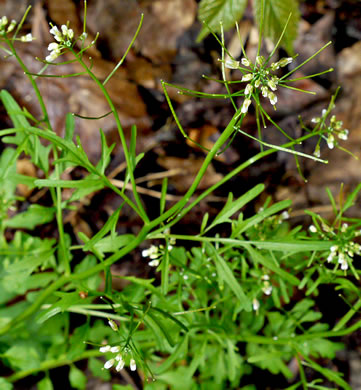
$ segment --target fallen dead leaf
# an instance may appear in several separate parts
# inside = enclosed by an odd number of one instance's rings
[[[179,193],[185,193],[189,188],[193,182],[194,178],[202,165],[204,160],[200,158],[188,157],[190,158],[185,159],[177,157],[161,156],[157,158],[157,163],[164,168],[168,170],[177,169],[181,169],[183,174],[169,178],[169,182],[173,185]],[[212,165],[210,165],[207,170],[200,183],[197,189],[203,189],[208,188],[216,183],[224,177],[221,174],[217,173]]]
[[[134,47],[144,56],[152,60],[153,63],[159,64],[170,61],[175,56],[177,45],[177,40],[184,31],[191,26],[195,19],[196,13],[196,2],[193,0],[154,0],[150,1],[146,0],[141,1],[117,0],[107,0],[107,7],[104,7],[104,1],[96,0],[89,3],[88,12],[88,26],[93,32],[99,31],[101,35],[100,44],[103,44],[103,49],[107,54],[116,59],[120,59],[126,50],[133,37],[139,23],[141,14],[144,13],[144,20],[142,28]]]

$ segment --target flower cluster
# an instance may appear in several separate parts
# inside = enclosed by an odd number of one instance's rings
[[[16,20],[12,20],[9,25],[9,23],[8,19],[5,15],[0,18],[0,36],[5,36],[5,35],[10,33],[14,30],[17,23]],[[30,42],[34,39],[31,33],[29,33],[24,36],[22,36],[19,40],[22,42]]]
[[[106,361],[104,365],[104,369],[109,369],[115,366],[115,371],[119,372],[123,369],[127,361],[129,361],[130,370],[135,372],[136,368],[136,362],[129,348],[125,347],[126,348],[121,348],[121,346],[104,345],[98,349],[102,353],[114,354],[110,359]],[[114,321],[109,320],[109,325],[114,331],[118,331],[118,327]]]
[[[152,267],[156,267],[159,265],[161,257],[163,256],[165,251],[163,250],[165,249],[163,245],[158,246],[152,245],[149,248],[142,251],[142,256],[144,257],[148,257],[152,260],[147,264]],[[167,248],[169,252],[173,249],[173,245],[176,243],[175,239],[170,239],[170,243]]]
[[[356,237],[361,236],[361,231],[357,231],[350,229],[348,223],[343,223],[340,228],[339,227],[335,233],[336,228],[331,227],[324,222],[322,222],[320,226],[310,225],[309,229],[311,233],[318,234],[323,238],[327,238],[336,241],[336,245],[331,246],[330,251],[326,253],[326,259],[328,263],[336,263],[337,267],[340,266],[341,269],[345,271],[349,268],[353,261],[354,254],[361,255],[361,245],[353,241]]]
[[[62,54],[61,51],[62,49],[71,47],[74,34],[73,30],[68,28],[66,25],[61,25],[61,32],[56,25],[51,27],[50,32],[54,37],[57,42],[53,42],[49,44],[48,49],[51,53],[46,57],[46,61],[51,62],[55,60],[59,56]]]
[[[263,275],[261,279],[262,279],[263,283],[262,290],[265,295],[271,295],[273,289],[271,283],[269,282],[270,278],[269,275],[265,274],[266,275]]]
[[[328,114],[328,110],[324,109],[322,111],[321,117],[315,117],[310,121],[318,126],[314,129],[318,131],[321,130],[323,135],[322,137],[326,139],[327,145],[332,150],[337,143],[335,136],[342,140],[347,140],[348,138],[349,130],[343,128],[343,121],[337,120],[335,115],[332,115],[327,126],[326,121]],[[318,143],[315,149],[314,154],[316,157],[320,157],[320,148]]]
[[[268,66],[267,62],[263,56],[257,56],[254,64],[246,57],[242,58],[241,62],[233,60],[227,60],[225,64],[226,67],[232,69],[241,69],[244,73],[241,82],[248,82],[244,90],[245,98],[241,110],[242,113],[248,113],[248,108],[251,102],[252,93],[257,89],[261,92],[262,96],[269,99],[270,102],[274,107],[277,102],[277,97],[275,93],[279,80],[279,78],[273,73],[281,67],[285,67],[293,61],[292,57],[283,58],[276,62],[272,63]],[[240,67],[242,63],[243,67]]]
[[[5,16],[4,16],[0,18],[0,35],[4,35],[7,33],[9,33],[14,30],[15,27],[17,22],[14,20],[13,19],[9,25],[8,24],[8,18]]]

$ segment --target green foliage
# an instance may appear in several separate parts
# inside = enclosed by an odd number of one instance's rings
[[[234,27],[236,22],[242,18],[245,8],[247,4],[247,0],[241,0],[237,1],[229,0],[201,0],[200,5],[199,3],[198,17],[201,22],[207,22],[209,28],[205,24],[198,36],[199,41],[209,34],[209,29],[220,32],[220,24],[222,23],[225,30],[228,30]]]
[[[289,53],[293,53],[293,43],[297,36],[298,24],[300,18],[300,14],[298,8],[298,2],[295,0],[254,0],[253,5],[254,17],[258,24],[263,30],[263,34],[275,43],[281,35],[286,22],[290,16],[288,26],[284,34],[281,44]],[[221,32],[221,24],[226,31],[234,27],[236,22],[241,20],[248,2],[245,0],[233,1],[235,0],[201,0],[199,5],[198,16],[199,20],[205,24],[198,36],[198,40],[201,40],[209,34],[210,29],[216,32]]]
[[[285,31],[281,44],[288,52],[293,54],[293,41],[297,38],[298,28],[298,24],[300,17],[300,13],[298,7],[298,2],[295,0],[256,0],[254,3],[254,15],[258,25],[263,25],[263,32],[264,36],[270,38],[273,42],[277,42],[282,33],[286,21],[290,18],[287,28]]]

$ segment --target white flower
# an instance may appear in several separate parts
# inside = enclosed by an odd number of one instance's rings
[[[267,87],[266,86],[262,86],[261,89],[262,95],[263,97],[267,97],[269,92]]]
[[[259,80],[258,78],[255,82],[255,84],[254,84],[257,89],[260,85],[261,83],[261,82],[260,78]]]
[[[157,246],[153,245],[151,245],[151,247],[147,249],[142,251],[142,256],[144,257],[148,257],[152,259],[156,259],[160,256],[159,249]]]
[[[241,80],[242,82],[246,82],[252,80],[253,76],[253,73],[247,73],[245,76],[244,74]]]
[[[17,22],[15,22],[17,21],[13,19],[10,24],[7,30],[7,33],[9,33],[13,31],[15,27]]]
[[[277,88],[276,84],[274,80],[269,80],[267,84],[268,84],[268,85],[272,91],[276,91],[277,89]]]
[[[284,220],[289,219],[290,216],[288,212],[287,211],[283,211],[281,214],[281,218]]]
[[[238,69],[240,64],[239,61],[236,61],[232,59],[227,59],[225,62],[225,67],[231,69]]]
[[[115,361],[114,357],[113,359],[111,359],[105,362],[107,363],[104,364],[104,368],[106,369],[109,369],[114,365]]]
[[[118,325],[112,320],[108,320],[108,323],[110,327],[111,327],[113,331],[118,331]]]
[[[327,144],[329,148],[329,149],[333,149],[335,144],[334,143],[335,140],[333,135],[331,134],[330,134],[327,139]]]
[[[343,260],[341,263],[341,269],[343,270],[347,270],[348,268],[348,264],[346,260]]]
[[[245,95],[250,95],[252,93],[253,89],[253,88],[252,84],[247,84],[247,85],[245,89]]]
[[[61,27],[62,35],[65,37],[69,36],[68,35],[68,31],[69,31],[67,26],[66,25],[62,25]]]
[[[251,99],[247,98],[246,98],[243,103],[241,110],[241,113],[246,113],[248,112],[248,108],[251,103]]]
[[[276,63],[272,63],[270,67],[272,71],[274,71],[278,69],[279,69],[280,65],[279,62],[274,62]]]
[[[160,262],[160,261],[159,259],[155,259],[151,261],[147,264],[151,267],[158,267],[158,266]]]
[[[255,298],[254,298],[252,302],[254,312],[255,311],[257,311],[259,309],[260,305],[259,301]]]
[[[48,46],[48,50],[51,51],[58,51],[60,50],[59,45],[58,43],[54,42],[50,43]]]
[[[263,288],[262,286],[262,291],[263,291],[265,295],[271,295],[273,287],[272,289],[272,286],[268,283],[270,282],[265,282]]]
[[[23,42],[30,42],[34,39],[33,38],[31,33],[30,33],[26,34],[27,35],[21,37],[20,40]]]
[[[136,363],[134,359],[131,359],[130,362],[130,367],[131,371],[135,371],[136,369]]]
[[[319,158],[320,156],[320,149],[319,145],[317,145],[313,153],[314,156]]]
[[[256,59],[256,63],[260,66],[262,66],[264,64],[265,60],[266,59],[262,56],[257,56]]]
[[[118,353],[120,351],[120,347],[118,346],[114,346],[116,347],[111,347],[110,352],[114,353]]]
[[[59,42],[62,42],[63,41],[63,37],[61,32],[59,30],[57,26],[53,26],[50,30],[50,32],[53,36],[54,34],[54,39]]]
[[[106,353],[110,351],[111,350],[111,346],[109,345],[105,345],[107,346],[103,346],[99,348],[99,351],[102,353]]]
[[[284,67],[291,63],[292,63],[293,59],[292,57],[287,57],[289,58],[283,58],[280,60],[279,61],[279,65],[282,67]]]
[[[338,137],[343,140],[347,140],[348,138],[349,131],[348,129],[344,129],[344,130],[338,133]]]
[[[309,228],[310,232],[315,233],[317,232],[317,230],[315,226],[314,225],[310,225]]]
[[[115,369],[116,369],[117,372],[121,371],[124,367],[125,363],[121,357],[120,357],[119,361]]]
[[[268,93],[268,97],[269,99],[271,104],[274,105],[276,104],[278,99],[277,100],[277,96],[272,92],[270,92]]]
[[[243,65],[248,67],[249,65],[250,67],[250,62],[247,58],[243,58],[242,57],[241,62]]]
[[[45,59],[47,62],[51,62],[53,61],[59,56],[60,52],[56,51],[52,51]]]
[[[8,18],[5,16],[3,16],[0,20],[0,29],[4,29],[8,23]]]

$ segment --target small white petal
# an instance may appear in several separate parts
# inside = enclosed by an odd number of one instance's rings
[[[111,327],[113,331],[118,331],[118,325],[112,320],[108,320],[108,323],[110,327]]]
[[[118,346],[114,346],[116,347],[111,347],[110,352],[115,353],[119,352],[120,351],[120,347]]]
[[[264,64],[265,60],[266,59],[262,56],[257,56],[256,59],[256,63],[260,66],[262,66]]]
[[[244,74],[241,80],[243,82],[249,81],[252,80],[253,76],[253,73],[247,73],[245,76]]]
[[[245,95],[250,95],[252,93],[253,89],[253,88],[252,84],[247,84],[247,85],[245,89]]]
[[[290,216],[288,212],[287,211],[283,211],[281,214],[281,218],[285,220],[288,219],[289,219]]]
[[[265,295],[271,295],[272,291],[272,286],[266,286],[262,288],[263,291]]]
[[[136,369],[136,363],[134,359],[131,359],[130,363],[130,367],[131,371],[135,371]]]
[[[252,302],[254,312],[255,311],[257,311],[259,309],[260,305],[259,301],[255,298],[254,298]]]
[[[55,50],[59,50],[59,44],[55,42],[53,42],[48,45],[48,50],[51,51]]]
[[[251,100],[247,98],[248,99],[245,99],[242,106],[241,113],[246,113],[248,112],[248,108],[251,103]]]
[[[62,33],[65,37],[66,36],[68,35],[68,27],[66,25],[62,25],[61,27]]]
[[[276,95],[272,92],[270,92],[268,93],[268,97],[269,99],[271,104],[274,105],[276,104],[278,100]]]
[[[261,88],[262,94],[263,97],[267,97],[269,92],[267,87],[266,86],[262,86]]]
[[[117,364],[116,368],[115,368],[117,372],[121,371],[124,367],[125,363],[122,359],[120,359],[118,364]]]
[[[160,261],[159,259],[155,259],[151,261],[147,264],[152,267],[157,267],[159,265]]]
[[[346,260],[342,262],[341,265],[341,269],[343,270],[347,270],[348,268],[348,264]]]
[[[279,62],[280,66],[283,67],[287,66],[288,64],[292,63],[293,59],[292,57],[287,57],[289,58],[282,58]]]
[[[240,63],[238,62],[240,61],[236,61],[232,59],[227,59],[225,62],[225,67],[229,69],[235,69],[239,68]]]
[[[268,84],[268,85],[272,91],[276,91],[277,89],[277,87],[274,81],[275,80],[269,80],[267,84]]]
[[[51,62],[55,60],[59,55],[59,52],[57,51],[52,51],[45,59],[47,60],[45,61]]]
[[[33,38],[31,33],[30,33],[26,34],[27,35],[21,37],[20,40],[23,42],[30,42],[34,39]]]
[[[148,257],[150,253],[149,249],[146,249],[142,251],[142,257]]]
[[[53,26],[50,30],[50,33],[55,36],[60,36],[61,34],[57,26]]]
[[[315,233],[317,232],[317,230],[315,226],[314,225],[310,225],[309,228],[310,232]]]
[[[101,353],[105,353],[110,351],[111,350],[111,346],[109,345],[105,345],[107,346],[103,346],[99,348],[99,350]]]
[[[245,57],[241,59],[241,63],[245,66],[248,66],[246,67],[250,66],[250,61],[246,58]]]
[[[115,363],[115,359],[111,359],[109,360],[104,364],[104,368],[107,369],[111,368],[114,364]]]
[[[333,149],[334,147],[334,136],[331,134],[330,134],[327,139],[327,144],[329,148],[329,149]]]

